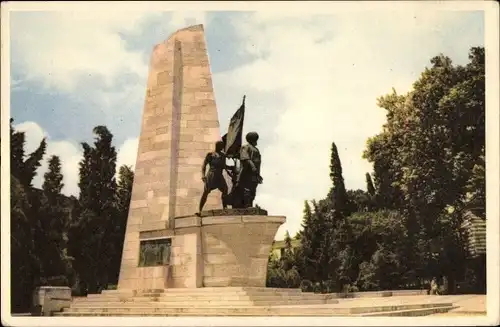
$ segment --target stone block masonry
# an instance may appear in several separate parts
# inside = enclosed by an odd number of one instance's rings
[[[176,32],[165,42],[155,46],[152,56],[144,106],[137,158],[135,167],[136,173],[133,187],[122,258],[118,289],[158,288],[167,287],[165,277],[171,272],[165,272],[161,268],[138,267],[139,253],[139,234],[148,230],[151,235],[166,235],[162,230],[173,230],[173,217],[194,214],[197,210],[199,199],[203,190],[203,184],[201,180],[201,167],[205,154],[214,148],[214,143],[220,139],[219,125],[204,34],[203,25],[196,25]],[[214,191],[210,195],[205,206],[207,210],[221,208],[220,195],[218,191]],[[201,281],[189,281],[188,285],[199,285]],[[176,284],[180,286],[185,284],[180,281]],[[141,285],[143,279],[147,285]]]

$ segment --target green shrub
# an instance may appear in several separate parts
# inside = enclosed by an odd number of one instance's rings
[[[312,282],[308,280],[302,280],[300,283],[300,289],[304,292],[313,292],[313,289],[314,287]]]

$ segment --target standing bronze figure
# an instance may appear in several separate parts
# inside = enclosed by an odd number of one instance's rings
[[[246,141],[249,142],[241,147],[240,152],[239,159],[241,163],[241,167],[236,179],[236,183],[233,187],[232,197],[233,201],[233,207],[244,208],[248,208],[253,206],[253,202],[255,198],[257,186],[262,183],[263,179],[260,174],[261,160],[261,155],[259,150],[257,147],[259,136],[256,132],[251,132],[246,135]]]
[[[221,140],[215,143],[215,151],[208,153],[206,156],[202,166],[202,179],[204,183],[204,190],[200,200],[199,209],[200,215],[208,196],[211,191],[217,189],[222,193],[222,203],[224,208],[227,208],[228,187],[223,175],[224,169],[232,170],[233,166],[227,166],[225,153],[223,152],[224,144]],[[209,168],[207,173],[206,170],[207,164]]]

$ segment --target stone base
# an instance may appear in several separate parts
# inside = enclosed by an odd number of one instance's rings
[[[192,269],[179,269],[190,274],[196,274],[197,287],[255,286],[260,287],[265,287],[268,259],[273,240],[280,225],[286,221],[285,217],[261,216],[256,215],[244,216],[216,216],[200,217],[196,216],[175,218],[175,238],[180,237],[185,239],[195,234],[191,239],[196,239],[197,244],[187,245],[184,241],[184,249],[173,247],[172,252],[172,262],[174,266],[172,273],[172,286],[176,287],[175,280],[187,277],[177,273],[176,263],[183,264],[181,257],[188,257],[197,259],[186,263],[186,267],[190,264]]]
[[[36,288],[33,293],[33,297],[32,310],[31,314],[35,316],[41,316],[39,315],[48,316],[53,315],[54,312],[59,312],[66,308],[70,307],[72,298],[71,294],[71,290],[69,287],[55,286],[42,286]]]
[[[268,259],[274,238],[279,227],[287,220],[284,216],[251,215],[229,215],[185,216],[175,218],[173,229],[158,229],[162,226],[151,226],[153,230],[143,230],[140,234],[140,240],[167,238],[171,238],[171,253],[168,265],[160,266],[130,268],[129,279],[119,285],[120,290],[136,290],[182,288],[221,287],[236,286],[265,287]],[[249,208],[255,211],[242,210],[254,213],[261,209]],[[230,209],[225,214],[237,212]]]
[[[201,219],[201,236],[203,260],[203,286],[210,287],[242,286],[265,287],[268,261],[269,255],[275,235],[281,224],[285,222],[285,217],[259,216],[215,216]]]

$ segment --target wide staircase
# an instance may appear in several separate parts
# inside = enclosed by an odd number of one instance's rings
[[[174,289],[150,290],[138,292],[115,290],[104,291],[100,294],[91,294],[86,297],[74,298],[71,307],[54,314],[58,316],[421,316],[446,312],[454,308],[453,304],[431,301],[425,301],[423,297],[421,301],[415,297],[410,301],[387,301],[388,298],[375,298],[354,302],[357,299],[338,299],[336,294],[322,294],[306,293],[298,289],[255,288],[247,287],[229,287],[221,288]]]

